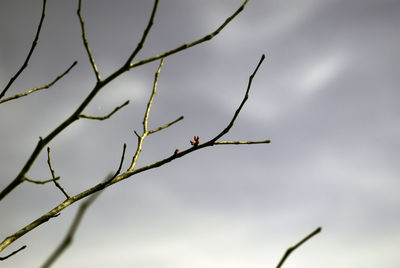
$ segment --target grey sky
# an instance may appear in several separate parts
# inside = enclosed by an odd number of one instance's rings
[[[147,139],[139,165],[150,163],[190,146],[189,141],[196,134],[203,141],[218,133],[230,120],[244,94],[249,76],[264,52],[267,56],[254,81],[249,100],[226,139],[239,140],[272,139],[269,145],[230,146],[205,149],[162,167],[137,176],[107,189],[88,211],[71,248],[57,262],[55,267],[202,267],[274,267],[286,249],[317,227],[322,225],[323,231],[293,254],[284,267],[398,267],[400,208],[399,182],[400,127],[399,54],[400,2],[396,0],[332,0],[270,1],[252,0],[239,16],[213,40],[167,58],[160,76],[158,91],[150,116],[150,125],[155,128],[184,114],[182,122]],[[38,46],[27,69],[10,90],[8,96],[48,83],[78,59],[78,66],[52,89],[0,105],[0,187],[5,187],[15,176],[33,149],[39,136],[44,136],[69,115],[89,92],[95,80],[82,43],[78,19],[76,15],[77,1],[50,1]],[[134,154],[137,139],[132,130],[140,130],[143,114],[158,62],[132,70],[112,83],[99,94],[85,112],[100,115],[105,114],[128,99],[132,102],[108,121],[102,122],[79,120],[51,142],[53,165],[63,184],[72,193],[77,193],[94,184],[117,167],[124,141],[128,145],[127,156]],[[104,78],[121,65],[135,47],[146,25],[153,1],[123,1],[85,0],[82,7],[89,41],[100,72]],[[234,0],[204,1],[170,0],[160,2],[154,26],[138,59],[145,58],[199,38],[217,28],[242,2]],[[22,63],[30,47],[40,15],[41,1],[3,0],[0,12],[0,80],[4,86]],[[40,186],[25,183],[0,203],[0,234],[3,239],[62,201],[64,196],[52,185]],[[15,242],[6,253],[26,243],[29,247],[5,263],[5,267],[38,267],[63,237],[76,210],[75,204],[59,216]],[[46,156],[43,152],[28,175],[37,178],[48,178],[50,174],[46,165]]]

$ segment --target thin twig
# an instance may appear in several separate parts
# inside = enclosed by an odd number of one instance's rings
[[[112,176],[107,180],[102,184],[104,184],[104,188],[107,187],[108,184],[111,183],[112,180],[120,174],[124,160],[125,156],[126,148],[127,146],[125,142],[123,146],[123,151],[121,157],[119,166],[117,170],[114,174],[113,176]]]
[[[25,177],[25,179],[24,180],[32,183],[39,184],[45,184],[50,182],[55,181],[60,179],[59,175],[58,177],[46,180],[40,181],[42,180],[36,180],[29,178]]]
[[[23,93],[17,94],[13,96],[0,100],[0,104],[14,99],[18,99],[19,98],[30,94],[43,89],[47,89],[54,85],[57,81],[64,77],[77,63],[77,61],[75,61],[66,71],[57,77],[56,78],[56,79],[51,82],[50,83],[40,87],[34,88],[30,90]]]
[[[229,17],[213,32],[193,42],[184,44],[176,48],[152,57],[136,62],[130,64],[130,68],[132,68],[151,62],[159,59],[164,58],[181,51],[197,45],[206,41],[210,40],[220,33],[222,29],[234,19],[244,8],[248,2],[248,0],[245,0],[239,8]]]
[[[148,132],[148,119],[150,110],[156,93],[158,82],[159,75],[161,71],[161,69],[165,61],[165,60],[163,57],[160,62],[159,66],[155,74],[153,86],[153,88],[149,101],[148,101],[146,110],[145,115],[143,121],[143,130],[144,132]]]
[[[320,232],[321,232],[322,228],[320,227],[319,227],[316,229],[311,233],[304,238],[296,244],[293,246],[287,249],[285,253],[278,264],[276,268],[280,268],[292,252],[295,250],[308,240]]]
[[[17,250],[14,251],[8,255],[4,257],[0,257],[0,261],[6,260],[8,258],[14,255],[20,251],[26,248],[27,246],[25,245],[23,246]]]
[[[82,39],[89,58],[89,59],[97,80],[99,83],[101,80],[101,78],[97,67],[94,60],[88,41],[86,36],[85,27],[85,23],[81,14],[81,4],[82,0],[79,0],[78,8],[77,13],[80,22],[82,34]]]
[[[164,125],[153,130],[151,130],[150,129],[149,134],[152,134],[159,131],[169,127],[178,122],[184,119],[184,116],[180,116],[180,117],[173,121]]]
[[[50,147],[47,147],[48,158],[47,162],[52,176],[53,177],[53,181],[57,188],[65,195],[68,200],[70,197],[63,187],[57,182],[54,169],[53,169],[50,158]]]
[[[81,118],[96,120],[100,120],[100,121],[108,119],[115,113],[122,108],[130,103],[128,99],[126,102],[125,102],[121,105],[115,108],[112,112],[105,116],[91,116],[83,114],[79,115],[80,119]]]
[[[45,17],[46,8],[47,0],[43,0],[42,11],[40,20],[36,33],[34,40],[26,58],[22,66],[21,67],[17,72],[10,80],[6,86],[2,91],[0,94],[0,99],[3,97],[12,84],[19,76],[28,65],[30,59],[35,48],[37,44],[42,26],[43,21]]]
[[[270,140],[263,140],[259,141],[218,141],[213,143],[216,145],[228,145],[233,144],[237,145],[246,144],[260,144],[269,143],[272,141]]]

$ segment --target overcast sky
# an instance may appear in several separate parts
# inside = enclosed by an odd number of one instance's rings
[[[183,150],[190,147],[189,140],[197,134],[201,142],[213,137],[227,125],[241,101],[250,75],[264,52],[267,57],[254,80],[249,99],[225,140],[272,140],[271,144],[240,146],[223,146],[201,150],[154,170],[142,173],[107,189],[89,209],[72,245],[53,267],[129,267],[153,268],[216,267],[275,267],[285,250],[319,226],[324,230],[292,254],[284,267],[349,267],[399,267],[400,223],[400,89],[400,52],[400,0],[250,0],[245,10],[214,39],[166,59],[148,124],[152,129],[185,115],[183,121],[146,139],[138,167],[171,155],[176,148]],[[13,180],[33,150],[39,136],[45,136],[74,111],[94,85],[95,79],[82,42],[79,22],[76,15],[77,1],[49,1],[40,40],[28,67],[8,92],[8,97],[48,83],[78,59],[78,65],[52,88],[0,105],[0,185],[2,189]],[[97,183],[118,167],[123,143],[127,143],[126,169],[136,148],[135,130],[139,131],[158,62],[153,62],[123,75],[106,87],[85,110],[85,114],[104,115],[128,99],[132,102],[107,121],[78,120],[50,143],[53,166],[62,184],[70,194],[76,194]],[[151,11],[153,1],[103,0],[85,0],[82,6],[88,39],[101,76],[106,77],[123,63],[139,41]],[[155,21],[144,48],[136,59],[143,59],[195,40],[213,31],[241,5],[239,0],[161,0]],[[0,11],[0,80],[2,89],[22,64],[30,48],[41,13],[41,0],[2,0]],[[2,240],[63,201],[64,196],[51,184],[43,186],[24,183],[0,203],[0,232]],[[4,263],[4,267],[39,267],[64,236],[78,206],[73,205],[51,220],[18,240],[3,252],[1,257],[25,244],[27,248]],[[28,174],[32,178],[45,179],[50,177],[44,150]]]

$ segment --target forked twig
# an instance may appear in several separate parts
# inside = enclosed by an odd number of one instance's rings
[[[6,86],[2,91],[0,94],[0,99],[3,97],[12,84],[19,76],[28,65],[30,59],[35,48],[37,44],[42,26],[43,21],[45,17],[46,8],[47,0],[43,0],[42,11],[40,20],[36,33],[34,40],[26,58],[23,64],[19,70],[17,72],[10,80]]]
[[[34,88],[23,93],[17,94],[13,96],[0,100],[0,104],[14,99],[18,99],[19,98],[30,94],[40,90],[47,89],[54,85],[55,83],[66,75],[67,75],[70,70],[77,64],[77,61],[75,61],[66,71],[57,77],[56,78],[56,79],[49,83],[45,85],[40,87]]]
[[[287,249],[285,253],[278,264],[276,268],[280,268],[292,252],[302,245],[304,243],[314,236],[320,232],[321,232],[322,228],[320,227],[319,227],[316,229],[311,233],[304,238],[296,244],[293,246]]]
[[[152,92],[149,99],[143,120],[142,124],[143,126],[143,135],[139,135],[135,130],[135,134],[138,138],[138,142],[136,151],[132,159],[132,161],[128,171],[132,171],[134,168],[136,164],[138,158],[141,152],[144,139],[150,134],[149,130],[148,129],[148,121],[149,115],[153,100],[155,96],[157,89],[158,80],[161,69],[164,63],[165,59],[163,58],[160,62],[159,66],[155,74]]]
[[[56,179],[55,172],[52,166],[50,158],[50,147],[47,147],[48,158],[47,162],[52,176],[53,178],[53,180],[52,180],[57,188],[64,194],[67,199],[71,198],[70,197],[63,187],[60,185]]]

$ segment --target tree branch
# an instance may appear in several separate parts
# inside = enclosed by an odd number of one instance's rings
[[[322,228],[320,227],[319,227],[316,229],[311,233],[304,238],[296,244],[293,246],[287,249],[285,253],[278,264],[276,268],[280,268],[292,252],[302,245],[304,243],[314,236],[320,232],[321,232]]]
[[[243,10],[248,1],[246,0],[233,15],[226,19],[226,21],[216,30],[210,34],[192,43],[184,45],[178,48],[173,50],[137,63],[130,64],[130,66],[124,65],[105,79],[97,82],[89,94],[83,101],[75,111],[50,133],[44,138],[40,139],[27,161],[19,173],[9,185],[0,192],[0,201],[23,182],[26,174],[30,169],[44,147],[56,136],[75,121],[79,119],[82,112],[93,99],[101,89],[105,87],[109,83],[122,74],[132,68],[161,58],[166,57],[177,52],[199,44],[212,38],[216,35],[235,17]],[[147,35],[145,30],[144,35]]]
[[[47,89],[54,85],[55,83],[66,75],[67,75],[70,70],[77,64],[77,61],[75,61],[65,72],[60,75],[54,80],[48,84],[45,85],[37,88],[34,88],[30,90],[23,93],[17,94],[13,96],[0,100],[0,104],[14,99],[18,99],[19,98],[30,94],[43,89]]]
[[[30,59],[35,48],[37,44],[42,26],[43,21],[44,21],[46,9],[47,0],[43,0],[42,11],[40,20],[36,33],[34,40],[26,58],[23,64],[19,70],[17,72],[10,80],[6,86],[2,91],[0,94],[0,99],[3,97],[12,84],[19,76],[28,65]]]
[[[102,182],[74,196],[69,197],[64,201],[40,217],[13,234],[5,238],[0,244],[0,251],[1,251],[22,236],[54,217],[58,216],[60,212],[72,204],[109,186],[136,174],[162,165],[196,150],[206,147],[215,145],[217,140],[229,131],[245,102],[248,97],[248,93],[254,76],[265,56],[263,56],[256,69],[250,77],[248,87],[244,98],[228,126],[218,135],[205,143],[190,148],[147,166],[134,170],[137,159],[141,151],[143,141],[150,132],[147,126],[148,115],[151,107],[152,99],[154,96],[157,83],[156,78],[153,90],[154,92],[150,98],[143,122],[143,126],[144,132],[141,136],[137,134],[139,141],[136,152],[131,165],[128,170],[116,176],[111,180],[106,182]],[[57,135],[74,122],[79,119],[83,111],[101,89],[118,76],[132,68],[163,57],[160,55],[149,59],[145,62],[131,64],[128,66],[123,66],[105,79],[103,80],[98,80],[89,94],[72,114],[44,138],[40,138],[34,150],[26,163],[17,176],[0,194],[0,201],[9,193],[24,181],[25,176],[44,147]],[[165,57],[172,54],[211,39],[221,31],[236,15],[242,11],[248,0],[246,0],[238,10],[231,16],[214,32],[194,42],[165,53]],[[162,59],[158,72],[160,71],[163,61]],[[145,30],[144,36],[148,35]],[[161,129],[173,124],[171,123]],[[123,154],[125,154],[125,148]]]

